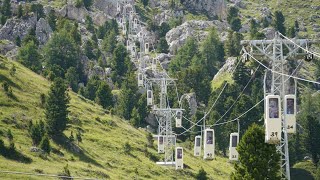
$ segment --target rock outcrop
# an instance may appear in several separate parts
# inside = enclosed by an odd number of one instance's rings
[[[83,7],[78,8],[74,6],[76,5],[71,4],[67,4],[69,5],[65,5],[59,12],[59,15],[65,17],[69,18],[70,19],[75,20],[79,22],[84,23],[85,21],[86,16],[89,15],[89,12]]]
[[[214,77],[213,80],[214,80],[220,76],[221,74],[226,73],[231,73],[233,70],[236,64],[236,62],[235,64],[237,58],[235,57],[228,57],[226,60],[225,64],[222,66]]]
[[[50,37],[53,32],[50,26],[47,21],[47,20],[43,19],[45,18],[40,18],[36,25],[36,36],[39,41],[40,44],[43,45],[48,41]]]
[[[18,36],[22,39],[27,34],[30,29],[36,26],[37,22],[36,16],[30,16],[26,18],[14,18],[8,19],[4,26],[0,29],[0,39],[8,39],[6,40],[14,41],[17,36],[18,38]]]
[[[170,30],[166,35],[166,39],[168,43],[169,47],[169,51],[172,53],[183,45],[186,41],[188,37],[193,37],[201,41],[206,38],[208,34],[208,30],[212,27],[215,27],[219,33],[221,39],[224,39],[225,33],[222,31],[226,31],[229,27],[227,23],[216,20],[212,21],[201,21],[191,20],[193,21],[188,21],[177,27]]]
[[[181,0],[182,4],[190,11],[201,14],[205,14],[209,16],[211,18],[215,18],[216,20],[218,16],[219,17],[222,19],[224,19],[226,17],[227,13],[227,6],[225,1],[223,0]]]

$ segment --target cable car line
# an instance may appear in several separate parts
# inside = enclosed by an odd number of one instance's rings
[[[223,115],[224,116],[221,116],[219,120],[216,121],[216,123],[217,123],[223,119],[223,118],[232,108],[238,101],[239,99],[243,94],[245,90],[248,86],[252,80],[254,76],[258,69],[259,69],[260,65],[255,69],[255,70],[251,77],[244,88],[243,88],[242,92],[241,92],[233,103],[229,108]]]
[[[314,80],[309,80],[302,78],[294,76],[279,72],[275,71],[274,71],[262,63],[249,53],[245,52],[246,53],[257,62],[265,68],[270,71],[277,74],[289,77],[289,78],[293,78],[299,80],[311,83],[320,85],[320,82],[312,81]]]
[[[320,58],[320,54],[319,54],[315,52],[309,51],[308,49],[304,48],[301,46],[297,44],[291,39],[285,36],[279,32],[280,35],[284,38],[288,40],[294,44],[298,47],[307,52],[316,56]]]

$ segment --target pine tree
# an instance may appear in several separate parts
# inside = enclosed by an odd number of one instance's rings
[[[11,8],[11,4],[10,0],[4,0],[2,5],[1,12],[3,16],[10,17],[12,14]]]
[[[75,67],[78,68],[79,62],[79,46],[75,42],[64,29],[58,33],[54,33],[50,39],[47,43],[44,49],[46,59],[47,67],[51,70],[53,71],[57,68],[53,65],[56,65],[63,69],[64,72],[71,67]]]
[[[106,109],[107,108],[111,108],[113,104],[113,95],[112,95],[110,87],[103,81],[101,81],[96,92],[96,102],[102,106],[102,107]]]
[[[206,171],[201,167],[201,169],[199,169],[198,173],[196,175],[196,179],[199,180],[207,180],[208,179]]]
[[[268,144],[264,142],[265,133],[263,129],[254,123],[246,132],[243,136],[240,142],[237,147],[237,150],[239,154],[239,164],[235,164],[235,171],[231,175],[231,179],[237,180],[238,179],[280,179],[279,174],[280,165],[279,163],[280,159],[280,155],[276,152],[276,148],[274,145]]]
[[[47,134],[45,134],[42,139],[40,143],[40,148],[45,152],[49,154],[50,154],[51,150],[51,147],[49,138]]]
[[[90,59],[95,59],[96,56],[95,55],[93,51],[94,50],[92,41],[90,40],[88,40],[85,45],[84,50],[86,56]]]
[[[203,43],[201,47],[202,48],[201,53],[205,61],[204,66],[207,68],[205,68],[211,77],[215,76],[214,75],[217,71],[217,67],[219,67],[222,61],[223,63],[224,59],[224,54],[225,56],[224,50],[223,43],[221,42],[219,37],[215,29],[213,28],[209,30],[209,35],[207,38]]]
[[[233,6],[231,6],[228,11],[227,18],[228,23],[231,24],[232,19],[236,18],[234,17],[238,17],[238,15],[239,9]]]
[[[80,131],[78,130],[76,135],[78,146],[81,141],[82,143],[82,136]]]
[[[117,46],[117,41],[116,34],[114,30],[113,30],[108,34],[106,34],[103,40],[103,47],[106,52],[111,53],[112,53]]]
[[[23,16],[23,8],[21,4],[19,4],[18,9],[17,17],[20,18]]]
[[[253,19],[251,19],[250,22],[250,38],[252,39],[256,39],[256,35],[258,31],[257,28],[257,24],[255,20]]]
[[[122,44],[118,44],[114,51],[113,52],[113,58],[111,60],[111,66],[114,71],[115,71],[118,76],[124,76],[128,69],[128,65],[130,62],[126,48]]]
[[[12,129],[8,129],[7,133],[7,137],[10,142],[13,141],[13,136],[11,130]]]
[[[230,23],[230,26],[232,30],[238,32],[242,27],[240,18],[236,17],[237,18],[233,18]]]
[[[57,30],[56,29],[56,24],[57,18],[53,9],[51,9],[48,14],[47,19],[48,23],[52,30],[53,31]]]
[[[149,1],[150,0],[141,0],[144,6],[144,8],[148,5]]]
[[[93,0],[83,0],[83,3],[86,8],[89,9],[93,2]]]
[[[154,140],[152,134],[151,133],[147,133],[146,137],[147,139],[147,146],[151,148],[152,147],[153,147]]]
[[[39,52],[38,53],[38,48],[33,41],[31,41],[26,44],[25,44],[20,48],[19,49],[18,54],[18,58],[21,63],[35,72],[40,72],[42,68],[40,58],[41,60],[41,56]]]
[[[92,33],[94,32],[94,27],[92,18],[88,15],[87,15],[85,19],[85,21],[86,29]]]
[[[50,88],[45,109],[45,113],[50,135],[57,135],[62,134],[62,133],[66,128],[66,127],[68,120],[68,110],[67,110],[69,102],[69,98],[67,93],[66,90],[67,89],[64,81],[60,78],[55,78],[53,83]]]
[[[302,140],[307,152],[311,154],[312,161],[315,165],[319,162],[320,154],[320,133],[319,135],[320,129],[320,124],[318,119],[319,115],[320,103],[319,105],[320,99],[320,95],[318,94],[312,94],[311,90],[307,89],[302,97],[301,112],[303,112],[299,114],[299,118],[302,122],[301,123],[303,127],[305,127],[304,133],[302,135]]]
[[[169,45],[168,45],[166,40],[163,36],[162,39],[161,37],[157,46],[157,52],[160,53],[167,53],[168,51]]]
[[[85,91],[85,97],[91,100],[94,100],[96,97],[96,93],[99,86],[100,81],[98,76],[94,75],[96,76],[92,76],[89,80],[86,86]]]
[[[78,84],[79,80],[78,73],[76,72],[76,68],[74,67],[70,67],[67,71],[65,77],[66,80],[69,86],[71,87],[74,92],[77,92],[78,88]]]
[[[234,72],[233,77],[234,81],[239,85],[241,86],[245,86],[249,79],[250,78],[249,73],[246,67],[245,68],[245,64],[244,61],[243,63],[241,59],[237,58],[236,63],[238,63],[238,66]]]
[[[20,36],[18,36],[15,38],[15,42],[18,47],[21,47],[21,40]]]
[[[285,18],[282,13],[281,11],[276,11],[275,14],[274,28],[282,34],[285,35],[286,33],[286,29],[284,24],[285,20]]]

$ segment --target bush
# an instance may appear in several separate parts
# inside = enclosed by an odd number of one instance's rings
[[[196,179],[199,180],[207,180],[208,179],[206,171],[202,168],[201,168],[196,175]]]
[[[40,143],[40,148],[45,152],[49,154],[50,154],[51,148],[50,141],[47,134],[42,138],[42,139]]]
[[[123,150],[124,149],[125,154],[130,154],[132,149],[131,145],[127,142],[124,144]]]

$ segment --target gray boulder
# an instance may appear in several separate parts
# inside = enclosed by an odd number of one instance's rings
[[[45,18],[40,18],[36,25],[36,36],[39,41],[40,44],[43,45],[48,41],[50,37],[53,32],[50,26],[47,21],[47,20],[43,19]]]
[[[37,21],[36,17],[32,15],[25,19],[14,18],[8,19],[4,26],[0,29],[0,39],[6,39],[12,41],[14,41],[17,36],[19,36],[22,40],[24,36],[27,35],[28,31],[32,28],[36,26]]]
[[[225,1],[223,0],[184,0],[183,4],[188,10],[193,11],[197,13],[206,14],[210,17],[212,18],[216,18],[218,16],[223,19],[226,17],[227,13],[227,6]]]
[[[224,31],[228,30],[229,26],[226,22],[222,22],[217,20],[211,21],[202,21],[192,20],[186,22],[179,26],[170,30],[166,35],[166,39],[168,43],[170,53],[176,52],[175,51],[175,50],[179,49],[186,41],[188,37],[193,37],[200,41],[204,40],[207,36],[208,34],[208,30],[214,26],[217,30],[219,34],[221,39],[225,39],[221,36],[225,36]]]

